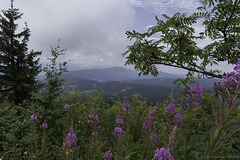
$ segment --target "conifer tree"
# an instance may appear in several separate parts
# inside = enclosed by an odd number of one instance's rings
[[[19,12],[19,9],[14,8],[13,5],[14,0],[11,0],[11,7],[7,10],[2,10],[2,14],[0,16],[0,94],[1,98],[8,96],[8,98],[16,103],[20,103],[24,100],[30,98],[32,92],[36,91],[38,85],[37,82],[36,77],[40,70],[41,65],[39,65],[39,58],[36,58],[42,53],[40,52],[28,51],[28,47],[27,43],[29,40],[30,34],[30,30],[27,26],[26,22],[22,32],[17,32],[18,26],[16,23],[17,20],[20,19],[23,14]]]

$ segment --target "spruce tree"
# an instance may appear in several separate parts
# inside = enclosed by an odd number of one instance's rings
[[[29,40],[30,34],[30,30],[27,26],[27,23],[25,23],[25,28],[23,28],[23,31],[17,33],[18,25],[16,22],[23,14],[19,12],[19,9],[14,8],[13,5],[14,0],[11,0],[11,7],[7,10],[2,10],[2,14],[0,16],[0,94],[1,98],[8,96],[8,98],[16,103],[20,103],[24,100],[30,98],[32,92],[36,91],[38,86],[37,82],[36,77],[40,71],[39,59],[38,56],[41,55],[41,52],[36,52],[32,51],[28,52],[28,47],[27,43]]]

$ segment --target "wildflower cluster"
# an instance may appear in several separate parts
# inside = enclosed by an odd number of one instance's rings
[[[98,114],[91,114],[91,112],[89,116],[90,120],[88,120],[88,123],[91,124],[92,128],[92,134],[93,136],[97,136],[99,132],[100,126],[98,126],[99,124],[100,123]]]
[[[234,71],[229,73],[228,73],[222,77],[223,83],[225,87],[231,91],[235,89],[240,81],[240,58],[239,58],[237,63],[236,64],[235,68],[234,66]],[[220,86],[220,88],[223,88],[223,86]],[[218,84],[220,85],[220,81]]]
[[[156,115],[157,111],[156,107],[155,109],[150,110],[148,116],[148,118],[145,118],[144,124],[143,125],[144,133],[149,134],[150,137],[153,142],[153,146],[155,146],[155,144],[158,144],[158,136],[154,128],[153,122],[154,120],[157,121]]]
[[[45,119],[42,125],[42,128],[45,129],[49,128],[48,127],[48,123],[47,125],[46,121]]]
[[[240,58],[237,59],[238,63],[237,61],[235,68],[234,66],[234,71],[238,73],[240,73]]]
[[[163,148],[159,149],[157,148],[155,152],[155,155],[153,159],[154,160],[157,158],[157,160],[174,160],[174,158],[171,154],[168,148],[161,147]]]
[[[230,75],[228,72],[227,76],[223,76],[224,81],[222,86],[220,81],[214,88],[217,93],[216,100],[215,98],[216,104],[212,104],[212,107],[213,113],[215,120],[215,135],[211,138],[208,150],[206,151],[207,155],[211,155],[212,153],[216,152],[216,150],[222,147],[224,142],[229,140],[230,138],[234,137],[233,135],[240,130],[239,120],[232,121],[232,115],[236,113],[235,111],[237,111],[240,104],[239,94],[240,96],[239,84],[240,80],[239,75],[240,64],[240,59],[238,59],[237,67],[233,67],[238,73],[231,72]]]
[[[106,152],[103,158],[105,159],[103,160],[108,160],[112,159],[112,153],[110,152]]]
[[[148,118],[145,118],[145,120],[143,126],[144,132],[147,133],[152,132],[154,130],[153,121],[153,120],[157,120],[156,117],[157,109],[153,109],[149,111]]]
[[[174,119],[174,121],[178,123],[182,123],[183,117],[181,114],[182,113],[176,113]]]
[[[70,109],[70,105],[69,104],[65,104],[64,108],[65,110],[69,110]]]
[[[119,136],[125,134],[124,127],[124,120],[122,118],[118,118],[117,116],[115,123],[116,121],[115,128],[113,134],[117,136]]]
[[[186,94],[185,98],[187,101],[192,100],[193,100],[193,102],[197,105],[199,105],[201,102],[200,97],[202,96],[203,92],[203,88],[198,86],[193,86],[188,90],[189,94]]]
[[[37,122],[37,115],[34,113],[33,113],[30,118],[32,120]]]
[[[123,104],[122,110],[123,110],[122,114],[128,115],[129,113],[129,115],[132,114],[132,110],[130,105],[128,101],[126,99],[125,101],[124,99]]]
[[[125,96],[125,100],[123,102],[122,109],[122,113],[121,113],[123,116],[126,124],[125,125],[127,129],[129,126],[130,115],[132,115],[132,109],[127,99],[127,96]]]
[[[176,105],[174,103],[170,103],[165,109],[164,111],[164,115],[167,114],[167,115],[171,115],[175,114]]]
[[[181,114],[182,113],[176,113],[176,105],[172,102],[168,105],[167,105],[164,111],[164,116],[170,117],[169,118],[170,123],[172,121],[176,123],[182,123],[183,117]]]
[[[74,133],[72,128],[71,126],[70,131],[67,135],[63,144],[64,147],[67,153],[68,152],[71,150],[74,151],[72,150],[76,150],[76,144],[77,146],[76,139],[76,133]]]

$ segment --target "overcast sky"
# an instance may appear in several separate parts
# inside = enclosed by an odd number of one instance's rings
[[[19,29],[23,28],[23,22],[27,22],[28,26],[31,31],[31,35],[28,48],[37,51],[42,51],[41,62],[46,61],[46,55],[50,56],[50,46],[56,46],[59,38],[60,40],[60,46],[67,49],[66,53],[62,59],[67,60],[71,60],[68,65],[74,64],[78,64],[78,68],[82,69],[87,68],[101,68],[124,65],[125,59],[122,55],[127,50],[127,46],[131,44],[131,43],[125,34],[126,31],[135,29],[136,30],[142,32],[146,31],[147,26],[155,25],[155,16],[157,16],[161,19],[162,14],[172,15],[177,12],[193,13],[200,4],[197,0],[15,0],[14,7],[19,9],[24,14],[19,22]],[[160,66],[159,70],[172,73],[181,72],[173,68]],[[0,0],[1,7],[0,9],[8,9],[10,6],[10,0]],[[203,29],[200,24],[196,26],[196,31],[199,31]],[[199,42],[199,46],[203,46],[206,41]]]

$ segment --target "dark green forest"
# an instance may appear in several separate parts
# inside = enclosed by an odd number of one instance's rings
[[[185,78],[171,79],[165,79],[167,86],[149,84],[160,82],[156,79],[146,80],[131,80],[123,82],[114,81],[101,83],[93,80],[87,80],[75,81],[64,74],[68,71],[67,66],[68,62],[59,62],[59,57],[64,56],[67,50],[61,48],[59,40],[57,46],[51,48],[48,64],[43,67],[40,63],[41,51],[29,51],[28,45],[30,33],[27,23],[23,29],[19,31],[17,22],[23,14],[14,5],[14,0],[10,0],[10,8],[2,11],[0,15],[0,147],[0,159],[5,160],[89,160],[149,160],[191,160],[214,159],[240,159],[240,46],[240,0],[203,0],[196,13],[189,15],[185,13],[177,13],[172,16],[162,15],[162,19],[156,16],[156,25],[149,28],[148,32],[142,33],[135,31],[126,31],[126,37],[133,42],[123,54],[126,59],[126,65],[133,65],[140,75],[146,75],[151,74],[157,77],[159,72],[156,66],[160,64],[189,71]],[[218,70],[209,70],[208,66],[217,65],[221,62],[235,65],[231,73],[223,73]],[[196,36],[193,26],[198,20],[202,20],[205,31]],[[195,40],[208,38],[212,39],[211,43],[202,48],[198,47]],[[214,85],[209,88],[203,85],[204,78],[214,78]],[[45,74],[43,82],[37,79],[40,72]],[[157,40],[151,38],[157,35],[161,37]],[[89,87],[93,88],[89,93]]]

